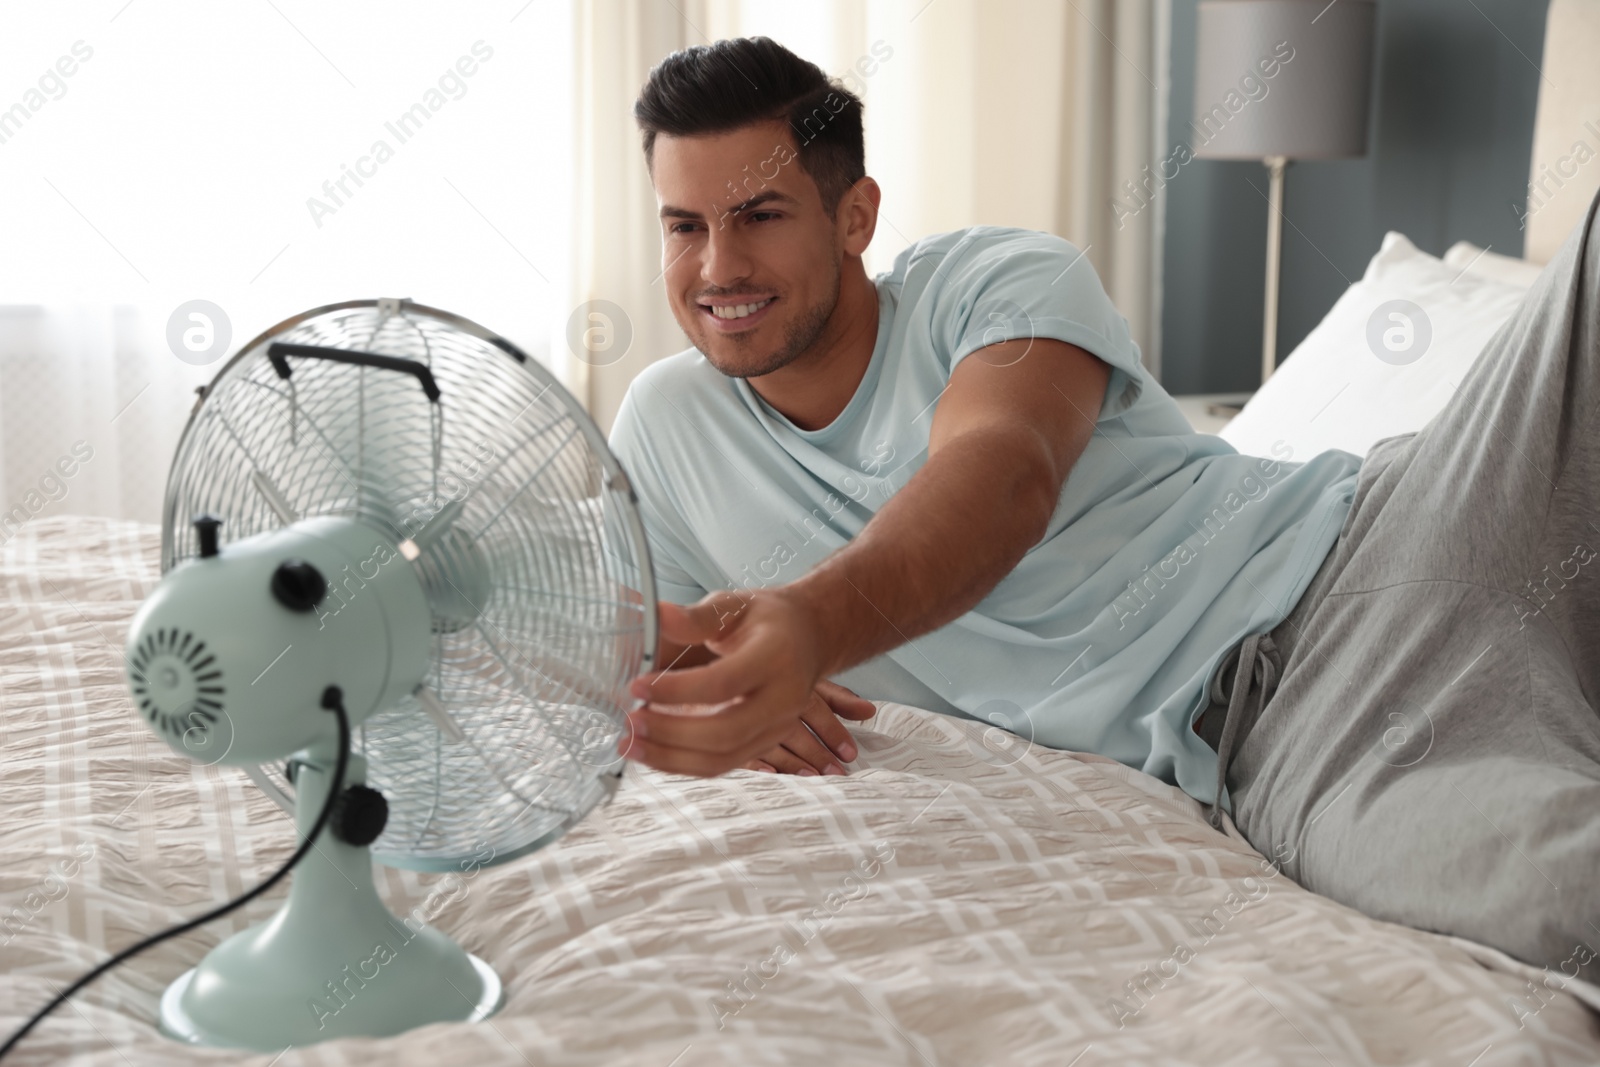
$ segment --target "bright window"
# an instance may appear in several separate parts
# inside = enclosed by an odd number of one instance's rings
[[[159,488],[194,385],[220,366],[191,367],[169,352],[165,331],[173,310],[199,299],[220,307],[231,325],[231,350],[278,320],[319,305],[354,298],[404,296],[476,319],[546,361],[566,325],[571,223],[572,32],[568,0],[507,0],[503,3],[317,3],[301,0],[219,3],[109,0],[99,5],[6,5],[0,12],[0,197],[6,205],[0,269],[0,510],[76,438],[88,440],[126,469],[134,460],[157,469],[152,485],[91,492],[61,509],[154,518],[148,497]],[[557,343],[553,366],[562,372],[566,345]]]

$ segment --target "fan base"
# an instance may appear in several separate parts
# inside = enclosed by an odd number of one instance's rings
[[[192,968],[168,986],[161,998],[159,1016],[161,1033],[166,1037],[189,1044],[206,1046],[248,1048],[262,1052],[281,1052],[290,1047],[312,1043],[308,1041],[286,1042],[267,1047],[236,1034],[225,1034],[205,1029],[190,1016],[183,1006],[199,968]],[[477,1003],[458,1017],[429,1020],[449,1022],[479,1022],[493,1015],[504,1003],[504,992],[502,983],[492,968],[476,955],[468,954],[467,958],[481,983],[482,993]],[[415,1018],[393,1019],[393,1026],[377,1032],[330,1026],[327,1033],[321,1033],[313,1040],[327,1040],[339,1037],[362,1036],[373,1037],[390,1036],[420,1024]],[[438,1003],[450,1003],[458,999],[453,991]]]
[[[160,1010],[163,1033],[182,1042],[272,1053],[341,1037],[388,1037],[430,1023],[484,1020],[503,1002],[503,984],[490,967],[427,922],[467,894],[466,882],[451,874],[435,884],[431,896],[402,919],[387,909],[375,888],[371,853],[325,832],[294,871],[288,896],[271,918],[228,937],[164,992]],[[297,829],[309,834],[324,803],[334,760],[325,742],[305,751],[295,780]],[[346,782],[364,783],[366,766],[361,755],[350,754]]]

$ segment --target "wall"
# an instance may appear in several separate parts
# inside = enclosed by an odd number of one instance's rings
[[[1400,230],[1424,250],[1439,256],[1458,239],[1520,256],[1523,239],[1517,212],[1525,203],[1547,0],[1378,0],[1374,93],[1367,156],[1361,159],[1290,164],[1286,179],[1278,352],[1281,363],[1363,270],[1387,230]],[[1259,382],[1267,207],[1265,167],[1255,163],[1194,160],[1168,184],[1163,271],[1163,385],[1174,394],[1252,390]],[[1173,0],[1168,134],[1172,145],[1191,136],[1196,0]]]

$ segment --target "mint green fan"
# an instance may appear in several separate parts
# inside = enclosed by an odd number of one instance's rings
[[[613,794],[623,770],[615,749],[631,705],[627,684],[650,665],[656,644],[654,579],[633,492],[597,427],[558,382],[511,344],[466,319],[397,299],[332,304],[285,321],[246,345],[201,392],[172,464],[164,507],[162,581],[133,618],[127,646],[128,680],[138,712],[172,748],[199,762],[240,766],[309,833],[327,799],[342,745],[326,694],[339,693],[351,733],[347,769],[326,829],[296,868],[288,898],[269,920],[225,939],[163,994],[161,1028],[180,1041],[272,1052],[341,1036],[385,1036],[437,1021],[482,1021],[504,1002],[496,972],[427,922],[428,907],[397,916],[381,902],[371,863],[454,875],[453,900],[482,866],[516,859],[553,841]]]

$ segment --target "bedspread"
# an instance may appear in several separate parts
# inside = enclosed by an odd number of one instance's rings
[[[172,1044],[153,1028],[160,991],[221,939],[270,913],[280,893],[140,956],[97,981],[28,1037],[13,1063],[154,1064],[590,1064],[680,1067],[709,1064],[1292,1064],[1439,1064],[1451,1067],[1600,1062],[1600,991],[1464,941],[1377,922],[1298,887],[1240,839],[1210,830],[1199,805],[1175,789],[1107,759],[1010,743],[973,722],[890,704],[854,730],[862,753],[850,776],[804,778],[745,772],[705,781],[630,767],[617,796],[556,844],[530,857],[460,877],[379,870],[380,889],[398,914],[423,906],[434,923],[495,966],[508,985],[507,1005],[485,1025],[439,1024],[385,1040],[348,1040],[257,1057]],[[242,892],[284,861],[293,845],[288,819],[236,769],[194,766],[172,753],[136,719],[121,674],[127,620],[158,576],[156,527],[72,517],[34,520],[0,550],[0,696],[5,712],[0,768],[0,1025],[7,1033],[62,985],[118,947]]]

